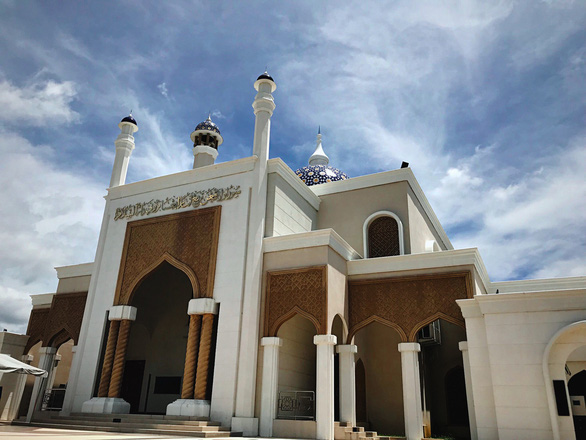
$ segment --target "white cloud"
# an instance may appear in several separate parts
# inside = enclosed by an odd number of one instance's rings
[[[168,90],[165,82],[161,83],[162,84],[157,85],[157,87],[162,95],[166,98],[168,98]]]
[[[0,120],[7,122],[36,126],[42,126],[50,124],[59,124],[75,122],[79,120],[79,114],[70,107],[71,102],[75,99],[77,93],[75,83],[68,81],[59,82],[53,81],[39,81],[21,88],[15,86],[8,81],[4,80],[0,82],[0,107],[2,111],[0,115]]]
[[[81,174],[74,171],[61,169],[56,166],[54,152],[47,146],[35,146],[17,134],[5,131],[0,133],[0,186],[4,189],[0,194],[0,293],[2,304],[0,315],[0,327],[15,331],[24,331],[30,308],[29,294],[53,292],[58,282],[53,267],[92,261],[94,257],[98,231],[103,209],[104,185],[100,185]]]

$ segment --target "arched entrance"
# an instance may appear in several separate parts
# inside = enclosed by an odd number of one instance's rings
[[[317,333],[314,323],[299,314],[297,314],[280,326],[276,336],[282,339],[282,346],[280,352],[278,382],[278,404],[277,419],[314,420],[315,414],[316,368],[316,347],[312,339]]]
[[[421,347],[420,359],[422,390],[422,402],[424,413],[424,424],[429,426],[427,434],[431,432],[432,436],[449,435],[463,439],[470,438],[470,431],[462,355],[458,345],[460,341],[466,341],[466,332],[462,327],[442,319],[439,319],[424,327],[417,333],[417,340]]]
[[[131,328],[126,355],[121,397],[131,405],[130,413],[164,414],[168,404],[180,398],[189,324],[188,303],[193,298],[192,285],[186,274],[169,263],[164,261],[141,281],[132,294],[130,305],[137,308],[137,317]]]
[[[550,341],[545,349],[543,361],[543,369],[550,414],[552,425],[553,436],[555,440],[568,439],[585,439],[583,421],[585,416],[580,415],[585,411],[583,390],[581,394],[578,388],[583,380],[582,370],[586,368],[586,321],[578,321],[559,330]],[[572,392],[578,393],[572,398]]]
[[[402,342],[401,337],[395,329],[375,321],[358,330],[354,337],[354,343],[358,348],[356,367],[356,404],[357,426],[364,426],[367,430],[376,431],[381,435],[404,435],[405,430],[404,423],[402,384],[401,356],[398,350],[398,345]]]
[[[336,349],[334,351],[334,420],[339,421],[340,419],[340,357]],[[332,322],[331,334],[336,336],[338,345],[343,344],[346,339],[347,331],[343,321],[340,315],[336,314]]]

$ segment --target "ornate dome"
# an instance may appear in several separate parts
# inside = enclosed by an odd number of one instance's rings
[[[215,123],[213,123],[210,116],[205,120],[197,125],[194,131],[205,130],[219,134],[220,134],[220,131],[218,127]]]
[[[316,185],[326,183],[349,179],[348,175],[336,168],[326,165],[309,165],[298,169],[295,172],[300,179],[308,186]]]

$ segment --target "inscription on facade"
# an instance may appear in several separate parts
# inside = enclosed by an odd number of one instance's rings
[[[181,196],[174,196],[163,199],[153,199],[149,201],[129,205],[116,209],[115,213],[114,220],[126,219],[153,214],[161,211],[185,209],[190,207],[195,208],[209,204],[207,203],[219,202],[236,198],[241,194],[240,186],[236,186],[230,185],[229,187],[220,189],[216,188],[211,188],[206,190],[190,192]]]

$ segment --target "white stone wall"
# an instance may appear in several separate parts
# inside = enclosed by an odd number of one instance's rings
[[[547,387],[552,385],[544,379],[544,358],[546,347],[559,330],[577,321],[583,320],[586,315],[586,289],[475,296],[475,299],[459,301],[466,323],[474,403],[476,412],[479,439],[521,440],[554,439],[551,418],[552,411],[557,414],[554,402],[548,401]],[[583,340],[586,346],[586,333]]]
[[[292,187],[277,173],[270,173],[269,178],[267,192],[267,210],[265,228],[265,236],[277,236],[310,231],[315,228],[317,220],[317,211]]]

